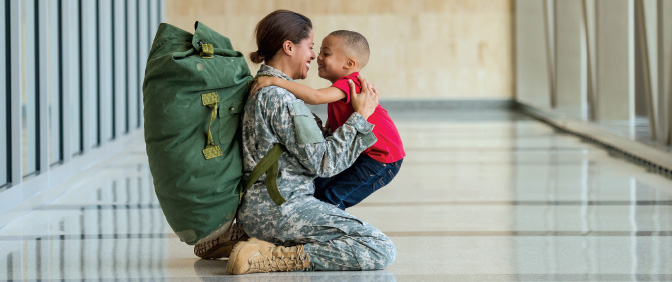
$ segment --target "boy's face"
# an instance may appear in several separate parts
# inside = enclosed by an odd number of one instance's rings
[[[317,58],[318,70],[318,74],[320,77],[328,80],[334,82],[339,78],[348,75],[349,70],[348,65],[348,59],[345,53],[343,42],[340,38],[333,36],[328,36],[323,39],[319,54]]]

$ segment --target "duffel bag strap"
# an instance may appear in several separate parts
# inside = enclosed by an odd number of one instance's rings
[[[286,202],[283,196],[281,195],[277,186],[277,180],[279,165],[278,159],[286,149],[282,144],[276,143],[272,148],[261,160],[255,167],[250,174],[249,178],[248,178],[244,188],[240,195],[241,198],[248,189],[266,172],[266,180],[265,185],[269,195],[275,204],[279,206]]]
[[[209,93],[202,94],[202,104],[212,109],[211,114],[210,122],[208,128],[208,140],[205,149],[202,151],[205,158],[207,160],[217,157],[222,156],[222,152],[219,146],[215,145],[211,130],[211,126],[217,115],[219,101],[218,96],[216,92],[211,92]]]

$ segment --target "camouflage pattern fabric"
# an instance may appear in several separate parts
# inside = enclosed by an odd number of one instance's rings
[[[329,177],[337,174],[349,167],[364,150],[377,141],[372,131],[373,126],[357,113],[353,114],[345,124],[325,139],[305,103],[283,88],[272,86],[263,88],[250,97],[246,105],[243,121],[243,159],[245,178],[275,143],[282,143],[288,150],[279,158],[279,172],[277,183],[280,192],[287,202],[279,207],[271,200],[264,185],[264,177],[260,178],[245,194],[238,212],[238,221],[249,236],[285,246],[304,244],[305,252],[309,255],[311,264],[309,270],[365,270],[384,269],[395,260],[396,250],[391,240],[379,230],[342,210],[313,198],[314,188],[313,180],[317,177]],[[263,64],[257,75],[271,75],[292,81],[289,77],[278,70]]]

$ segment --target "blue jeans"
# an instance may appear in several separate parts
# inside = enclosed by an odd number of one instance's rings
[[[314,196],[321,201],[332,204],[343,210],[357,204],[374,192],[391,182],[398,172],[404,159],[388,164],[377,161],[365,154],[361,154],[356,160],[353,165],[339,174],[329,178],[316,178],[314,182],[315,184],[315,192]]]

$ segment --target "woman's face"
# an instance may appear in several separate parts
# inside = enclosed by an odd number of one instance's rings
[[[294,48],[296,48],[293,53],[292,60],[292,66],[293,70],[292,79],[305,79],[309,70],[311,61],[315,59],[315,54],[313,51],[313,34],[312,30],[311,30],[308,38],[301,40],[298,44],[294,44]]]

